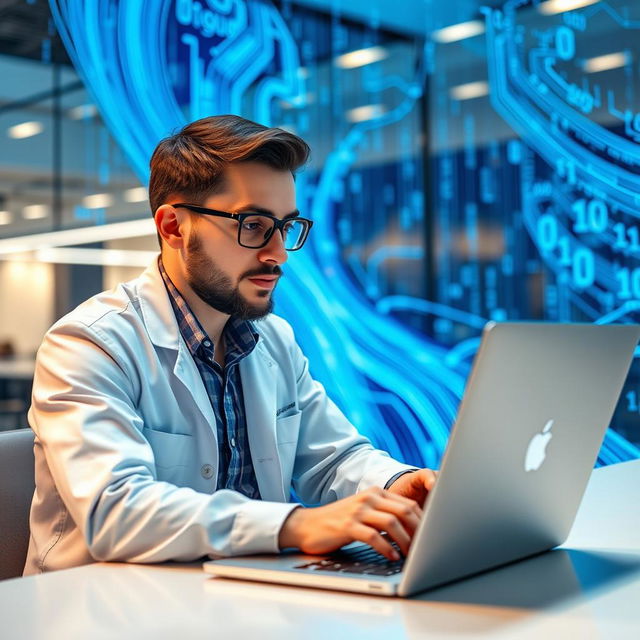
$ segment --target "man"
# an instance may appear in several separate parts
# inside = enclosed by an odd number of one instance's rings
[[[434,480],[434,472],[401,465],[376,449],[355,430],[312,378],[288,323],[271,314],[273,293],[289,250],[298,250],[312,227],[296,210],[293,172],[307,161],[309,147],[297,136],[229,115],[198,120],[159,144],[152,157],[149,196],[161,245],[161,255],[139,278],[88,300],[54,325],[46,335],[38,355],[29,421],[35,433],[36,485],[31,514],[31,538],[25,573],[29,574],[101,560],[151,562],[265,552],[294,546],[308,553],[328,552],[354,540],[364,540],[390,559],[398,559],[396,551],[379,532],[386,531],[405,554],[421,515],[421,506]],[[325,506],[306,507],[287,501],[292,487],[304,504]]]

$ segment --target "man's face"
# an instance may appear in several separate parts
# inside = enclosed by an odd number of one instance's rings
[[[267,245],[260,249],[245,248],[238,244],[238,223],[234,220],[192,213],[193,223],[186,248],[183,252],[187,282],[194,292],[212,308],[234,317],[244,319],[256,319],[271,313],[273,306],[272,293],[281,274],[280,266],[287,258],[280,232],[274,232]],[[293,177],[289,171],[279,171],[259,163],[237,163],[229,166],[225,173],[225,192],[210,197],[201,206],[233,213],[252,211],[269,213],[281,219],[295,211],[295,191]]]

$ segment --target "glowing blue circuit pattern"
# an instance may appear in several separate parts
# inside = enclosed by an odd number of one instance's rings
[[[638,234],[638,208],[640,197],[639,99],[633,88],[634,63],[639,49],[635,43],[640,25],[640,19],[633,19],[633,2],[599,3],[578,12],[568,12],[547,22],[540,30],[527,30],[517,23],[521,2],[505,2],[504,11],[487,14],[489,65],[494,107],[523,139],[529,149],[546,162],[553,172],[536,171],[531,154],[525,154],[521,167],[522,212],[524,222],[547,268],[553,272],[549,282],[553,314],[561,320],[581,319],[596,322],[637,322],[640,305],[640,282]],[[640,450],[610,430],[600,457],[604,463],[639,456]],[[590,52],[590,38],[607,24],[616,37],[616,46]],[[622,420],[621,413],[635,414],[629,422],[637,426],[637,412],[633,406],[635,391],[627,390],[616,418]]]
[[[588,83],[578,65],[579,37],[601,11],[630,32],[636,23],[607,7],[537,20],[535,29],[518,23],[527,3],[507,1],[501,11],[486,11],[486,51],[469,53],[490,76],[492,126],[474,104],[450,97],[455,75],[442,63],[448,46],[387,34],[376,25],[345,25],[337,11],[326,17],[283,2],[275,6],[266,0],[51,0],[52,13],[70,55],[110,128],[142,180],[148,180],[148,159],[158,141],[192,119],[231,111],[266,124],[288,127],[309,141],[315,154],[310,168],[298,176],[299,208],[316,221],[305,250],[291,256],[277,295],[278,311],[292,323],[314,374],[360,430],[392,455],[418,465],[438,465],[485,321],[541,317],[554,320],[629,321],[640,304],[639,231],[634,215],[640,116],[633,107],[633,95]],[[610,430],[600,460],[603,464],[638,456],[640,435]],[[378,51],[378,61],[354,69],[337,62],[344,53],[361,49]],[[627,389],[621,421],[639,413],[637,387]],[[425,158],[425,108],[428,104],[432,159]],[[619,130],[595,116],[601,112],[619,120]],[[506,126],[512,127],[507,136],[488,133]]]
[[[438,267],[440,300],[458,300],[461,305],[493,319],[536,317],[560,321],[637,322],[640,286],[638,231],[638,207],[640,203],[639,102],[634,86],[637,76],[637,31],[640,26],[639,7],[628,2],[600,2],[582,10],[546,16],[538,10],[538,3],[522,0],[508,0],[497,10],[485,9],[486,29],[486,59],[490,105],[517,134],[517,139],[486,108],[486,100],[461,100],[435,103],[437,117],[462,130],[462,152],[444,151],[438,158],[437,174],[442,178],[435,206],[439,214],[438,227],[445,241]],[[630,387],[626,389],[600,455],[600,462],[607,463],[638,456],[637,372],[633,369]],[[444,255],[461,230],[466,242],[462,260],[452,261]],[[445,339],[450,326],[436,327],[436,334]],[[453,95],[450,79],[438,78]],[[616,44],[602,42],[613,32]],[[481,125],[488,134],[477,133]]]

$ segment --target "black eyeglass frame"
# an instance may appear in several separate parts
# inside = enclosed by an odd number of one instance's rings
[[[231,219],[235,220],[239,222],[237,240],[239,245],[245,248],[256,249],[262,248],[268,244],[277,228],[279,230],[284,241],[285,237],[284,235],[285,225],[289,222],[294,221],[300,221],[306,224],[299,247],[292,249],[284,248],[288,251],[296,251],[302,248],[307,239],[310,230],[313,225],[313,221],[305,218],[295,217],[280,219],[270,214],[259,212],[250,212],[232,213],[203,207],[187,203],[179,203],[171,205],[175,208],[184,208],[196,213]],[[240,239],[243,221],[247,218],[258,216],[266,218],[273,222],[273,226],[262,244],[258,246],[249,246],[242,243]]]

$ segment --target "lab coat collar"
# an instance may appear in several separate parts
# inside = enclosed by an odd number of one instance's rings
[[[178,324],[163,280],[159,270],[157,256],[138,279],[138,295],[141,311],[148,334],[153,344],[157,346],[178,351],[181,343]]]

